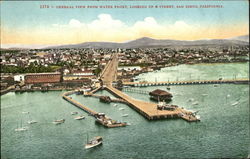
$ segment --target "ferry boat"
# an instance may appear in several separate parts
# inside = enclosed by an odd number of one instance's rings
[[[55,125],[61,124],[65,122],[65,119],[59,119],[61,120],[57,120],[53,121],[53,124],[57,124]]]
[[[87,149],[95,147],[99,145],[101,145],[103,140],[101,136],[96,136],[98,137],[94,137],[92,140],[88,141],[86,145],[85,144],[85,149]]]
[[[80,120],[86,118],[83,116],[78,116],[73,119]]]

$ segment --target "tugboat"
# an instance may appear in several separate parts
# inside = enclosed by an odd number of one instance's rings
[[[101,145],[103,140],[101,136],[96,136],[98,137],[95,137],[86,143],[88,144],[85,145],[85,149],[87,149],[92,148],[96,146]]]

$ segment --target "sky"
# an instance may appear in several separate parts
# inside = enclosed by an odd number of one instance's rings
[[[248,27],[249,29],[248,12],[249,2],[245,0],[239,1],[136,1],[138,2],[130,1],[53,1],[1,1],[1,46],[6,45],[44,45],[71,44],[94,41],[124,42],[144,37],[148,37],[156,39],[196,40],[201,39],[214,39],[227,38],[249,34]],[[62,6],[107,6],[117,6],[126,5],[128,8],[73,8],[59,9],[55,7]],[[224,8],[176,8],[182,5],[222,5]],[[156,8],[130,8],[137,5],[151,6],[159,6]],[[175,8],[159,8],[161,5],[173,5]],[[41,8],[41,5],[47,5],[51,8]]]

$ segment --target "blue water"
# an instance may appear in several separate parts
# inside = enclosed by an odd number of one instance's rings
[[[172,103],[176,104],[187,109],[196,110],[201,117],[201,122],[195,123],[189,123],[181,119],[149,121],[128,106],[120,103],[116,108],[113,103],[109,104],[99,102],[99,98],[85,97],[78,95],[72,95],[72,98],[99,112],[104,112],[113,119],[131,123],[131,126],[109,129],[95,123],[93,117],[89,116],[84,112],[65,101],[59,96],[64,92],[58,91],[44,93],[40,92],[26,93],[11,93],[1,96],[1,158],[8,158],[13,159],[18,158],[31,159],[70,158],[74,159],[93,158],[182,158],[236,158],[245,157],[250,153],[249,140],[249,90],[248,85],[244,85],[222,84],[217,87],[210,85],[197,85],[171,86],[170,92],[174,95]],[[103,136],[104,142],[102,146],[87,151],[83,147],[86,142],[87,134],[91,137],[98,136]],[[135,98],[143,100],[149,101],[149,95],[125,92]],[[80,115],[82,114],[87,118],[79,121],[73,119],[74,115],[69,114],[73,111],[78,111]],[[152,87],[134,88],[150,91],[157,88],[166,89],[165,85]],[[66,118],[65,123],[60,125],[53,125],[52,120]],[[30,127],[27,131],[19,132],[13,131],[21,125]],[[31,125],[26,123],[30,118],[39,122]],[[102,91],[97,94],[109,95],[108,92]],[[23,111],[29,111],[31,114],[22,114]],[[129,114],[129,117],[122,117],[123,114]],[[192,103],[188,100],[193,97]],[[233,106],[236,101],[239,104]],[[195,101],[199,105],[194,105]],[[119,110],[121,107],[126,109]],[[209,65],[206,67],[214,67]]]

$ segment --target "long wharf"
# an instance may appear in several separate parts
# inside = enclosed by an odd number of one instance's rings
[[[112,59],[107,65],[103,72],[101,74],[100,78],[103,82],[103,89],[105,89],[111,93],[115,96],[122,99],[128,103],[128,105],[134,109],[142,115],[149,120],[161,119],[168,118],[182,118],[187,121],[200,121],[192,114],[193,113],[178,107],[176,109],[172,110],[159,110],[156,103],[152,103],[138,100],[131,97],[125,94],[112,86],[112,82],[116,80],[116,73],[118,65],[118,58],[117,54],[113,54]]]

